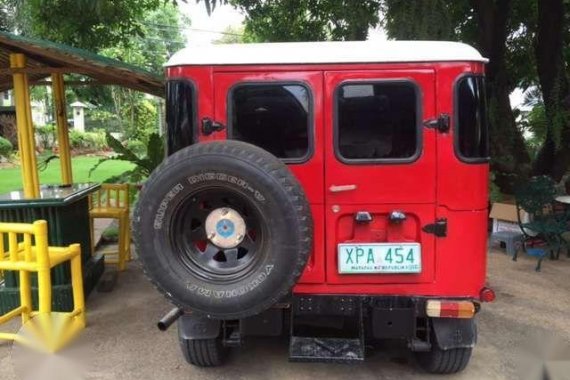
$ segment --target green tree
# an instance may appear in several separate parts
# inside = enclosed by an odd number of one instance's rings
[[[11,31],[15,28],[16,22],[16,3],[20,0],[0,0],[0,31]]]
[[[245,32],[254,37],[256,41],[276,42],[281,41],[308,41],[331,40],[365,40],[367,36],[369,27],[377,25],[379,21],[378,16],[381,3],[377,0],[361,0],[356,2],[349,0],[274,0],[270,1],[242,0],[232,0],[228,2],[246,14],[245,27]]]
[[[238,27],[229,26],[223,31],[221,37],[213,41],[214,44],[225,44],[246,43],[257,42],[256,37],[245,31],[245,26],[242,25]]]
[[[162,75],[163,65],[172,54],[184,46],[185,40],[182,34],[183,24],[189,24],[190,20],[182,17],[173,4],[166,4],[157,9],[148,12],[140,22],[144,37],[138,35],[128,41],[119,43],[115,46],[100,50],[100,54],[129,63],[156,73]],[[146,141],[149,135],[157,129],[157,115],[156,104],[148,99],[144,94],[136,91],[115,86],[108,86],[104,89],[109,95],[111,102],[103,104],[103,110],[119,115],[120,123],[120,130],[125,132],[128,138]]]
[[[491,126],[491,146],[492,168],[496,173],[496,180],[503,190],[511,191],[513,175],[526,177],[530,172],[530,158],[521,129],[518,128],[510,103],[509,95],[517,86],[528,85],[534,78],[532,67],[533,60],[527,58],[533,53],[528,43],[528,36],[521,25],[525,17],[529,17],[528,1],[492,0],[487,1],[465,0],[426,0],[419,2],[411,2],[399,0],[384,0],[383,12],[386,16],[383,23],[390,37],[400,39],[438,39],[462,41],[476,46],[489,61],[486,70],[490,122]]]
[[[159,8],[170,1],[160,0],[123,0],[119,1],[109,0],[2,0],[5,17],[14,16],[14,23],[6,26],[12,29],[16,29],[25,35],[42,38],[90,50],[96,50],[127,42],[134,36],[144,36],[144,29],[141,21],[148,12]]]
[[[135,49],[140,48],[143,58],[145,68],[150,71],[160,75],[163,73],[163,65],[169,57],[185,46],[186,42],[181,30],[186,26],[190,26],[191,23],[189,18],[183,16],[175,6],[171,4],[165,4],[165,5],[149,12],[145,15],[142,21],[142,36],[136,36],[133,44]]]
[[[546,174],[558,181],[566,174],[570,165],[570,98],[568,72],[568,60],[570,53],[568,42],[570,35],[568,28],[568,14],[570,10],[568,2],[563,0],[542,0],[537,3],[537,20],[535,44],[535,55],[538,78],[544,101],[544,110],[546,122],[546,136],[537,157],[534,167],[534,174]]]
[[[473,29],[474,25],[470,19],[472,13],[467,1],[460,0],[455,2],[444,0],[432,0],[411,2],[403,0],[384,0],[382,4],[382,12],[384,16],[381,23],[388,33],[390,37],[405,40],[421,39],[426,40],[444,40],[461,41],[466,27]]]

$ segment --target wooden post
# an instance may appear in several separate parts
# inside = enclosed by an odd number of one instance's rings
[[[38,198],[40,194],[35,149],[35,139],[31,116],[31,110],[27,74],[15,72],[13,75],[14,87],[14,95],[16,107],[16,114],[18,134],[18,142],[21,161],[21,170],[25,197],[30,198]],[[12,69],[20,69],[25,68],[26,60],[24,54],[12,53],[10,56],[10,64]]]
[[[54,73],[51,75],[52,81],[52,89],[57,127],[57,133],[61,171],[61,179],[63,185],[71,185],[73,181],[72,176],[72,171],[70,149],[68,130],[66,105],[63,74],[59,73]]]

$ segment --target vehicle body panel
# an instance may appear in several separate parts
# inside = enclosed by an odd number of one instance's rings
[[[167,68],[167,79],[186,78],[195,84],[197,95],[197,118],[195,127],[196,141],[224,140],[227,136],[226,130],[207,135],[201,132],[200,120],[207,117],[227,125],[227,93],[239,82],[304,82],[311,90],[313,110],[312,114],[314,142],[310,159],[304,163],[288,165],[302,185],[310,201],[314,223],[314,249],[306,270],[292,292],[300,294],[351,294],[468,297],[477,299],[485,283],[486,250],[488,163],[467,163],[460,160],[455,151],[454,85],[459,77],[466,73],[483,75],[485,65],[480,62],[460,62],[424,63],[409,63],[326,64],[181,66]],[[344,165],[334,153],[334,86],[348,80],[386,80],[411,80],[419,87],[421,95],[421,122],[432,119],[443,113],[451,115],[451,130],[445,133],[422,127],[422,151],[416,161],[409,163],[361,165]],[[421,274],[338,274],[336,245],[340,242],[349,241],[419,241],[422,245],[423,270]],[[350,215],[363,210],[369,211],[377,220],[372,228],[364,229],[351,221]],[[422,231],[423,227],[439,218],[447,218],[447,237],[441,237]],[[400,209],[410,216],[403,226],[390,226],[385,222],[388,212]],[[356,184],[359,191],[330,194],[330,185]],[[340,207],[340,212],[332,212],[335,205]],[[383,189],[377,190],[378,186],[388,183]]]

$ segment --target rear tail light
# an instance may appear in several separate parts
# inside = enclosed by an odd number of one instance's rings
[[[435,300],[428,300],[426,304],[426,313],[428,317],[439,318],[463,318],[468,319],[473,317],[476,311],[475,304],[470,301],[457,301]]]
[[[483,302],[492,302],[494,301],[496,297],[495,292],[491,289],[486,287],[482,289],[480,293],[480,300]]]

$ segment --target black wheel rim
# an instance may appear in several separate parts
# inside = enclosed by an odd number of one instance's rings
[[[169,235],[171,243],[181,263],[193,273],[213,282],[227,281],[241,278],[250,271],[263,256],[263,248],[266,232],[262,222],[262,214],[252,202],[244,196],[236,192],[222,188],[209,188],[194,192],[184,199],[178,207],[173,217]],[[214,210],[227,207],[238,212],[245,222],[246,232],[242,240],[237,246],[230,248],[222,248],[215,245],[208,237],[206,231],[206,219]]]

